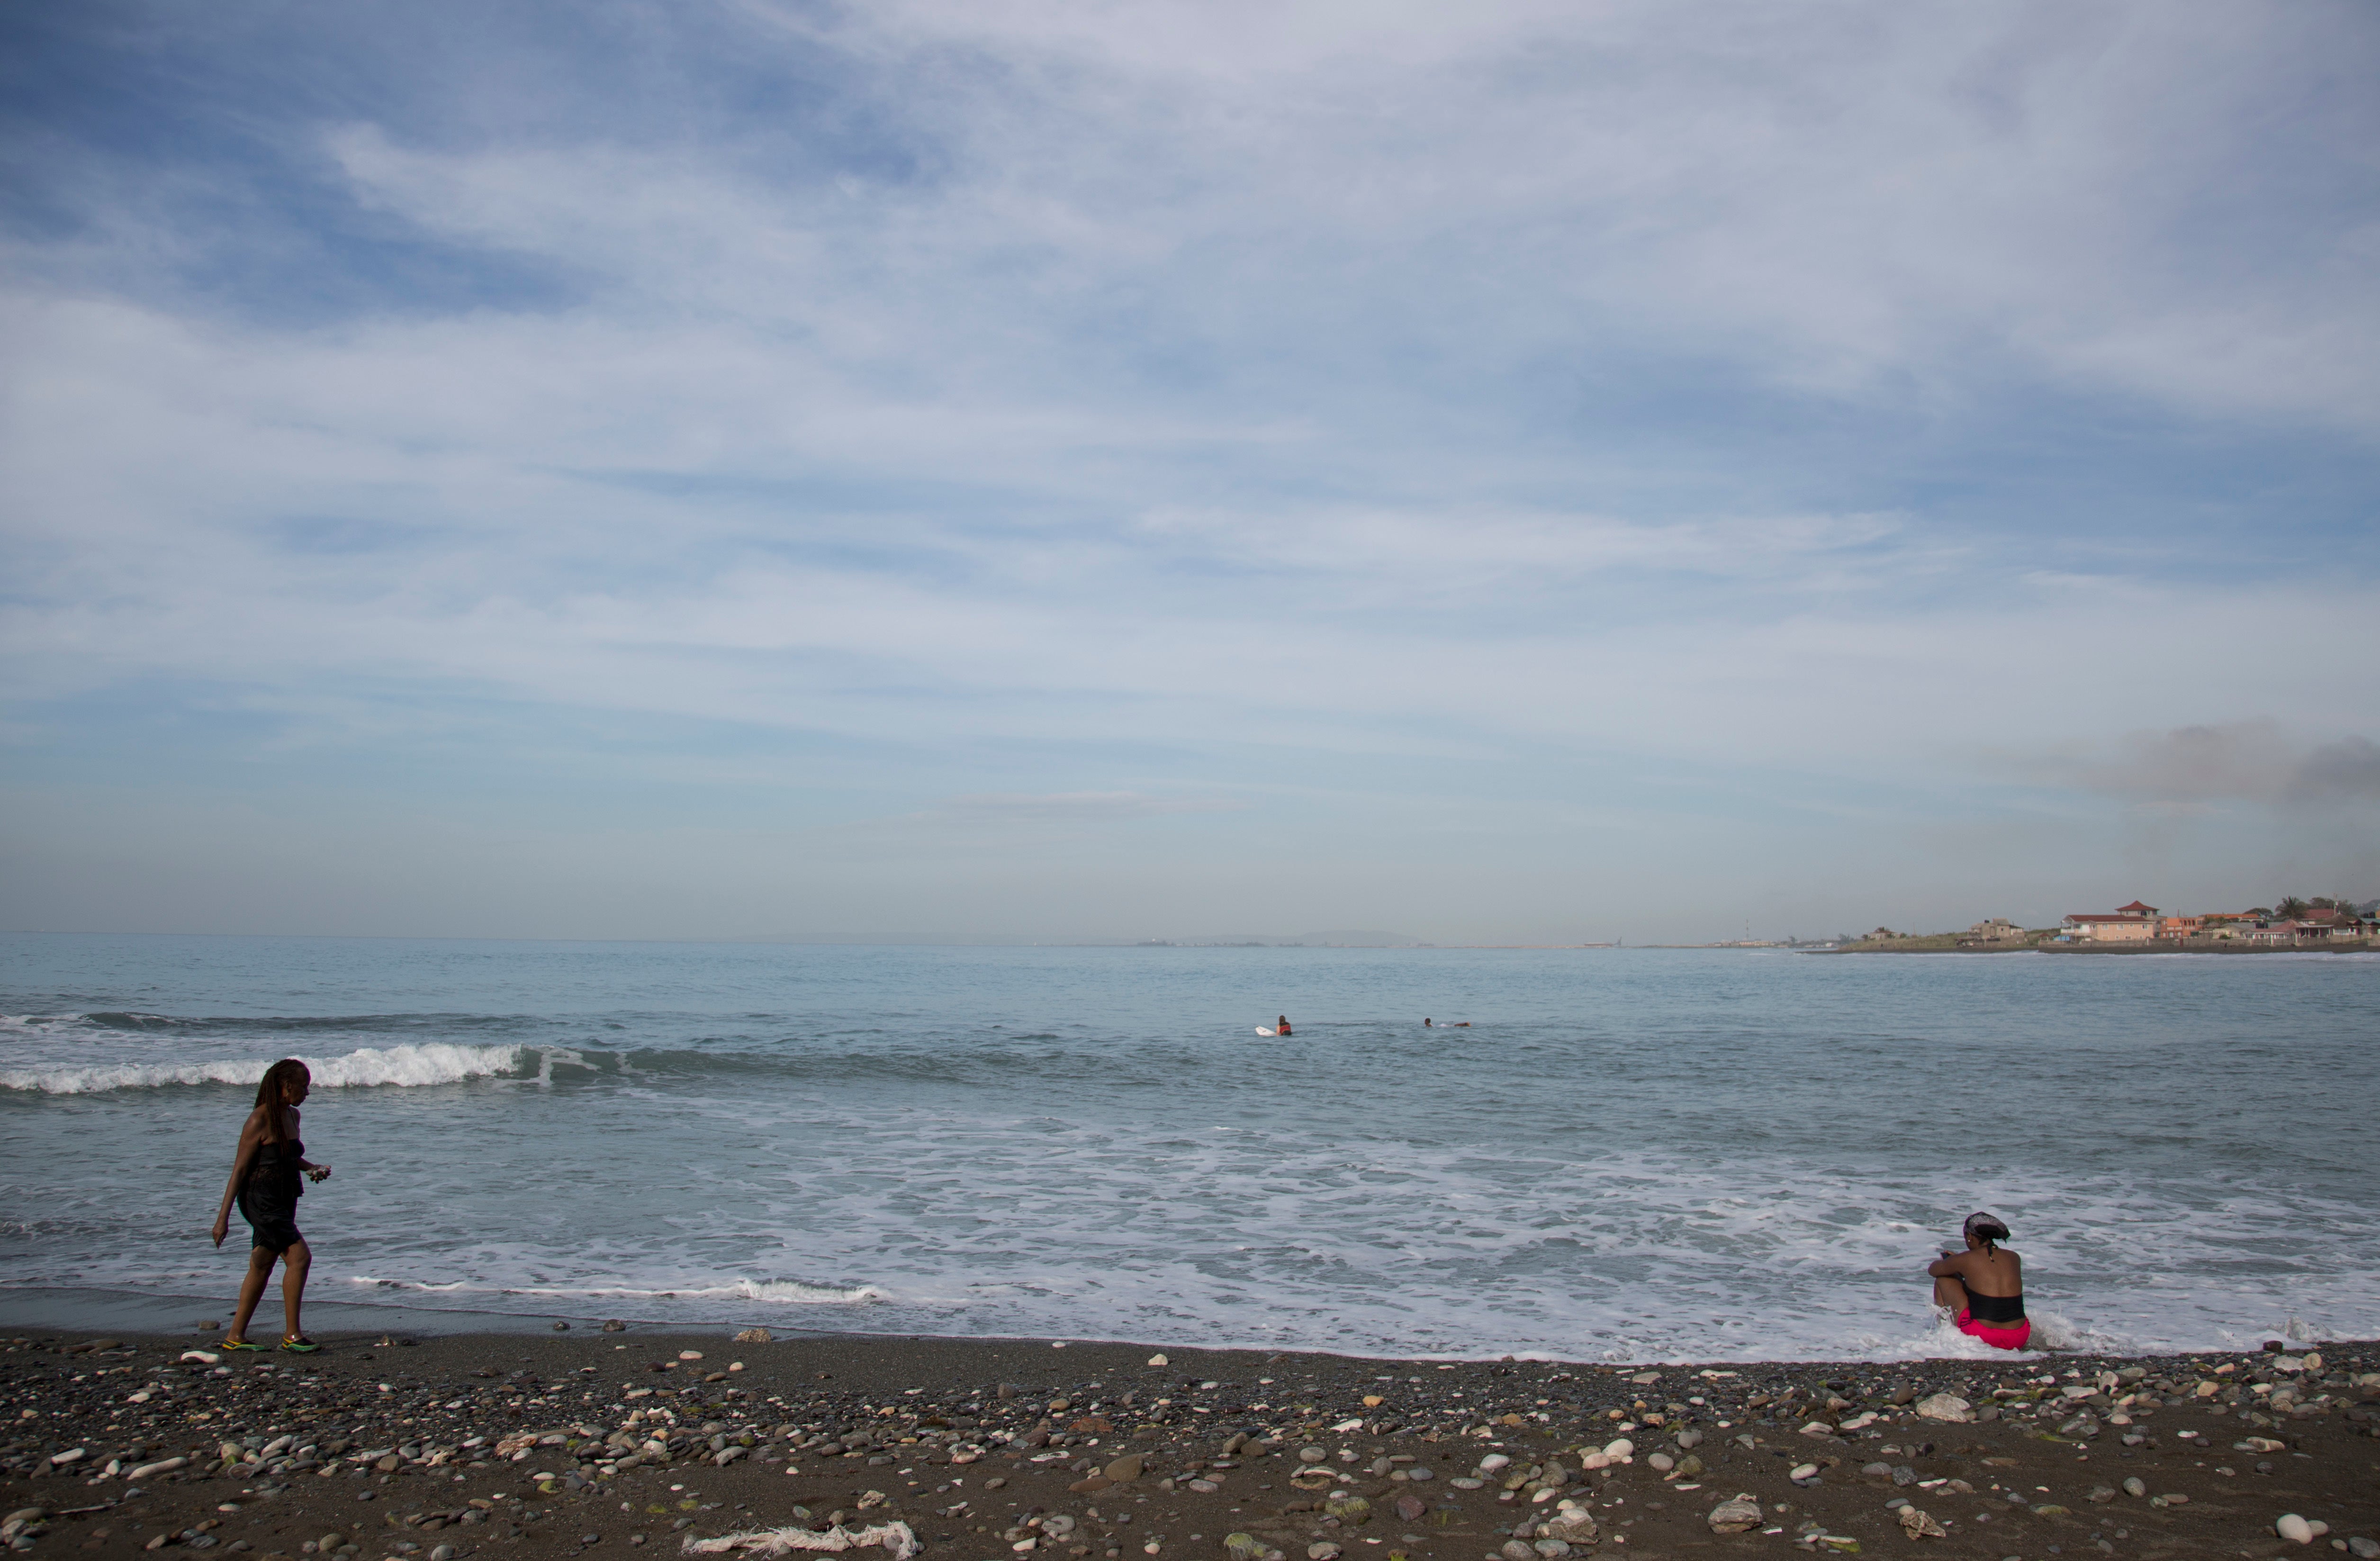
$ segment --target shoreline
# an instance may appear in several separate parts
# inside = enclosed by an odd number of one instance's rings
[[[2285,1512],[2326,1524],[2330,1537],[2380,1544],[2380,1341],[2173,1356],[1631,1365],[1513,1359],[1429,1361],[1050,1339],[964,1339],[808,1333],[767,1338],[721,1326],[428,1332],[321,1330],[319,1355],[225,1353],[189,1307],[180,1328],[136,1333],[15,1325],[0,1330],[0,1384],[16,1412],[0,1482],[31,1549],[225,1548],[268,1561],[441,1561],[629,1551],[783,1526],[905,1524],[930,1561],[1002,1556],[1205,1561],[1555,1561],[1601,1549],[1613,1557],[1848,1552],[1941,1531],[1947,1554],[2038,1555],[2054,1546],[2142,1555],[2298,1553],[2273,1528]],[[1749,1530],[1719,1532],[1712,1515],[1742,1494],[1759,1507]]]
[[[437,1307],[397,1300],[333,1299],[334,1281],[310,1287],[303,1308],[310,1333],[318,1335],[403,1335],[415,1339],[551,1339],[582,1337],[613,1330],[650,1336],[730,1336],[754,1328],[780,1341],[886,1340],[962,1348],[1045,1346],[1141,1348],[1327,1360],[1362,1360],[1419,1372],[1491,1358],[1530,1366],[1572,1360],[1553,1349],[1504,1343],[1479,1347],[1479,1352],[1354,1353],[1327,1345],[1225,1339],[1212,1344],[1155,1343],[1086,1333],[945,1333],[909,1327],[855,1327],[848,1306],[805,1307],[750,1302],[750,1311],[692,1318],[641,1316],[621,1311],[501,1311],[481,1307]],[[192,1320],[228,1321],[234,1304],[228,1297],[85,1287],[0,1285],[0,1335],[46,1332],[169,1337],[207,1337]],[[1609,1354],[1572,1363],[1597,1370],[1717,1369],[1729,1372],[1812,1369],[1876,1372],[1938,1363],[1988,1365],[2008,1361],[2038,1370],[2059,1370],[2069,1361],[2217,1359],[2241,1353],[2239,1344],[2152,1344],[2098,1335],[2111,1349],[2036,1343],[2020,1353],[1852,1356],[1818,1349],[1797,1355]],[[277,1288],[258,1307],[256,1328],[279,1327]],[[1983,1346],[1950,1337],[1944,1324],[1927,1341],[1980,1350]],[[2059,1325],[2052,1312],[2036,1317],[2035,1338]],[[2323,1349],[2328,1345],[2295,1343],[2285,1348]],[[2285,1341],[2251,1334],[2277,1348]]]

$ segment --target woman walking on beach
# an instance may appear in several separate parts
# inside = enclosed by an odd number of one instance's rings
[[[1947,1250],[1927,1271],[1935,1278],[1934,1301],[1950,1314],[1955,1328],[1998,1349],[2018,1350],[2027,1347],[2031,1328],[2023,1305],[2021,1258],[1997,1245],[2010,1238],[2007,1226],[1989,1213],[1972,1213],[1962,1226],[1966,1250]]]
[[[297,1201],[303,1190],[301,1177],[320,1182],[331,1174],[330,1167],[305,1160],[298,1108],[310,1094],[311,1075],[303,1062],[290,1057],[270,1067],[259,1086],[256,1104],[242,1128],[233,1167],[211,1236],[219,1249],[228,1234],[230,1211],[236,1200],[253,1234],[249,1265],[242,1283],[235,1320],[221,1348],[236,1351],[261,1348],[246,1338],[248,1326],[277,1262],[283,1266],[286,1329],[279,1348],[294,1352],[310,1352],[318,1348],[302,1332],[300,1317],[303,1292],[310,1263],[310,1250],[294,1222]]]

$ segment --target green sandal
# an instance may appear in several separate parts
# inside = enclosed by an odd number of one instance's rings
[[[263,1347],[243,1338],[237,1339],[227,1339],[219,1342],[217,1348],[225,1351],[261,1351]]]
[[[298,1353],[309,1353],[317,1351],[322,1347],[302,1335],[298,1335],[292,1337],[286,1337],[279,1344],[279,1348],[284,1351]]]

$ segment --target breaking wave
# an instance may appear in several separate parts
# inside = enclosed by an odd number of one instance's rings
[[[305,1057],[315,1088],[436,1085],[517,1072],[528,1048],[519,1045],[464,1045],[431,1043],[356,1050],[332,1057]],[[182,1063],[92,1063],[0,1071],[0,1089],[48,1094],[83,1094],[127,1089],[215,1084],[254,1085],[276,1057],[205,1059]],[[550,1083],[553,1066],[587,1066],[573,1053],[543,1049],[535,1079]]]

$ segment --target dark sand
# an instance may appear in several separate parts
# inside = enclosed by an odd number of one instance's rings
[[[581,1324],[565,1334],[323,1335],[320,1355],[222,1355],[222,1370],[177,1359],[216,1336],[19,1331],[0,1348],[6,1510],[43,1509],[15,1540],[35,1553],[122,1555],[164,1546],[301,1561],[331,1535],[358,1561],[678,1553],[684,1539],[797,1523],[906,1521],[930,1561],[1043,1557],[1214,1561],[1279,1555],[1467,1561],[1543,1555],[1512,1531],[1577,1498],[1597,1521],[1568,1553],[1641,1557],[1859,1553],[1992,1557],[2330,1555],[2380,1531],[2379,1345],[2326,1344],[2313,1370],[2278,1370],[2275,1354],[2010,1362],[1753,1365],[1622,1367],[1504,1360],[1453,1364],[1167,1348],[1072,1342],[807,1335],[735,1344],[724,1330],[598,1332]],[[633,1411],[667,1430],[667,1445],[613,1473],[599,1466]],[[2041,1375],[2080,1387],[2132,1367],[2115,1393],[2048,1410]],[[1947,1390],[1996,1417],[1971,1424],[1919,1418],[1912,1402]],[[1719,1536],[1706,1515],[1740,1492],[1761,1504],[1760,1528]],[[1946,1538],[1909,1538],[1888,1502],[1909,1500],[1948,1530]],[[2274,1522],[2291,1512],[2330,1526],[2309,1548],[2277,1538]],[[1633,1462],[1585,1472],[1580,1452],[1627,1435]],[[290,1437],[273,1458],[225,1466],[225,1443],[256,1448]],[[1491,1453],[1512,1460],[1477,1489],[1455,1488]],[[1099,1472],[1129,1452],[1143,1459],[1138,1476],[1105,1483]],[[188,1465],[128,1483],[125,1470],[176,1456]],[[520,1458],[493,1450],[521,1432],[547,1438]],[[1060,1514],[1075,1520],[1062,1539],[1023,1524]],[[1876,1418],[1841,1435],[1804,1433],[1869,1412]],[[2291,1389],[2299,1403],[2275,1409],[2256,1383]],[[1530,1499],[1557,1463],[1565,1481],[1548,1500]],[[1653,1455],[1702,1461],[1662,1471]],[[1539,1486],[1503,1490],[1535,1468]]]

